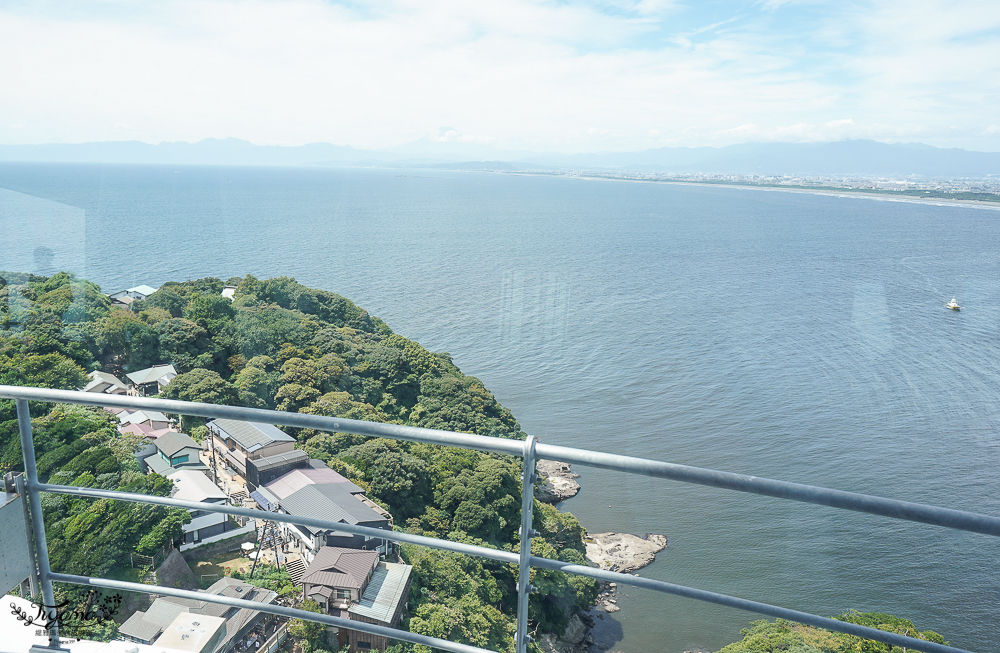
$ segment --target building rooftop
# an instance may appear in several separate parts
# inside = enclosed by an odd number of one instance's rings
[[[126,375],[135,385],[140,385],[157,381],[165,376],[171,375],[171,378],[177,375],[175,368],[169,365],[158,365],[135,372]]]
[[[169,419],[162,413],[156,411],[146,410],[141,410],[126,414],[124,413],[118,415],[120,421],[124,424],[139,424],[147,421],[152,422],[156,421],[161,422],[169,422]]]
[[[301,468],[292,470],[281,476],[265,484],[265,487],[279,499],[283,499],[300,490],[310,485],[325,484],[342,484],[350,494],[356,494],[363,493],[362,489],[335,471],[328,468]]]
[[[259,471],[264,471],[293,462],[304,461],[309,459],[308,454],[302,450],[296,449],[295,450],[281,453],[266,457],[262,457],[252,462]]]
[[[290,515],[305,516],[350,524],[365,524],[373,522],[387,522],[387,518],[365,505],[357,498],[343,487],[346,484],[326,484],[324,485],[309,485],[279,501],[281,507]],[[314,533],[323,529],[299,525],[298,527]]]
[[[174,489],[170,495],[175,499],[201,502],[215,500],[225,500],[228,496],[200,471],[178,470],[166,476],[174,482]]]
[[[294,438],[272,425],[260,423],[223,419],[217,419],[208,423],[209,427],[215,427],[226,437],[231,438],[250,453],[274,442],[294,442]]]
[[[142,634],[153,632],[154,635],[167,627],[183,612],[216,617],[223,617],[226,621],[226,634],[222,639],[217,650],[223,650],[230,640],[259,612],[248,608],[239,608],[192,599],[160,596],[145,612],[136,612],[118,628],[120,633],[148,641],[150,638]],[[249,585],[242,581],[226,577],[220,579],[207,590],[198,590],[210,594],[221,595],[269,604],[273,603],[278,593]]]
[[[124,390],[128,389],[127,385],[112,374],[99,371],[94,371],[88,374],[91,380],[82,390],[88,392],[96,391],[100,392],[104,390],[103,386],[118,388]]]
[[[147,285],[140,285],[135,287],[127,289],[127,292],[133,292],[142,294],[148,296],[154,293],[158,290]]]
[[[157,473],[164,476],[172,471],[173,469],[170,464],[157,455],[150,455],[143,459],[150,471]]]
[[[300,582],[335,587],[359,589],[363,588],[371,570],[377,563],[379,559],[379,553],[375,551],[366,551],[336,547],[324,547],[320,548],[312,562],[306,570]]]
[[[380,562],[363,594],[359,603],[350,606],[348,612],[386,623],[390,623],[400,603],[406,601],[405,591],[413,568],[409,565],[392,563]]]
[[[226,632],[225,619],[213,616],[187,613],[181,613],[166,627],[156,642],[156,646],[166,646],[179,650],[197,653],[204,651],[214,651]]]
[[[146,611],[135,611],[119,628],[119,633],[125,635],[149,642],[153,640],[159,633],[181,613],[187,611],[184,606],[160,600],[155,600]]]
[[[168,457],[172,457],[186,447],[191,447],[200,450],[200,445],[189,436],[183,433],[177,432],[168,432],[157,438],[154,443],[158,450]]]
[[[273,511],[277,509],[279,502],[278,498],[263,486],[259,486],[258,489],[250,493],[250,497],[265,511]]]

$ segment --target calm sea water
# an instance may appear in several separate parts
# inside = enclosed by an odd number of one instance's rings
[[[1000,456],[1000,211],[781,192],[481,174],[368,170],[20,165],[0,164],[0,269],[48,271],[68,266],[110,290],[206,276],[283,275],[348,296],[429,349],[450,352],[464,372],[480,377],[529,432],[551,442],[998,514],[997,471]],[[975,651],[993,651],[1000,636],[1000,539],[692,486],[579,468],[584,491],[565,505],[593,532],[664,533],[671,544],[642,575],[832,616],[850,608],[896,613]],[[631,653],[722,647],[757,615],[630,589],[613,618],[622,626],[614,650]],[[964,306],[959,314],[943,308],[952,295]]]

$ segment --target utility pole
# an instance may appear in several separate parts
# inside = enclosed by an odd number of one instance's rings
[[[264,545],[271,522],[265,520],[264,525],[259,540],[255,558],[254,559],[254,563],[252,567],[248,581],[252,581],[256,566],[261,557],[262,557]]]
[[[208,436],[210,440],[210,448],[212,465],[213,479],[214,483],[218,486],[217,463],[215,453],[214,441],[215,437],[211,429],[207,429],[209,430]]]

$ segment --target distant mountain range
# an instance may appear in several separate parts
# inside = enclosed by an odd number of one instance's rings
[[[206,139],[195,143],[180,142],[151,144],[136,141],[30,145],[0,145],[0,161],[231,165],[301,165],[370,166],[505,170],[554,170],[625,171],[671,173],[794,175],[814,176],[853,175],[874,176],[883,175],[943,178],[1000,176],[1000,154],[938,148],[921,144],[886,144],[868,140],[849,140],[825,143],[750,143],[717,148],[659,148],[636,152],[611,152],[571,155],[503,150],[484,144],[436,141],[426,138],[387,150],[364,150],[322,143],[294,147],[260,146],[238,139]]]

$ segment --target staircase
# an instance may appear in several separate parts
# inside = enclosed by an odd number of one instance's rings
[[[302,578],[307,567],[304,561],[301,557],[297,556],[287,560],[285,568],[289,575],[293,584],[298,585]]]

